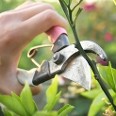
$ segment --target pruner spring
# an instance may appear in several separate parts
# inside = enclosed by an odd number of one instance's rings
[[[37,54],[39,50],[40,49],[48,47],[52,47],[52,44],[47,44],[43,45],[38,45],[31,48],[29,50],[27,54],[27,57],[30,58],[33,63],[39,68],[40,68],[40,65],[34,58]]]

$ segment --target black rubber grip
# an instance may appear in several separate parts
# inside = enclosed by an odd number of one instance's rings
[[[57,40],[54,44],[53,48],[52,49],[53,53],[57,52],[65,47],[67,47],[69,45],[69,41],[67,35],[65,34],[61,34]]]
[[[44,61],[41,66],[39,70],[36,71],[33,79],[32,82],[34,85],[38,85],[48,80],[49,80],[54,77],[54,75],[50,75],[49,68],[49,62],[48,61]]]

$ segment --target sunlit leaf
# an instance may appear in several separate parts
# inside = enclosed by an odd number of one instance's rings
[[[116,93],[115,93],[111,96],[113,97],[113,101],[116,107]]]
[[[65,116],[74,109],[74,107],[68,104],[67,104],[61,108],[58,112],[58,116]]]
[[[27,82],[26,82],[25,86],[22,91],[20,97],[22,103],[25,109],[30,115],[34,114],[37,110],[37,108],[34,102],[30,88]]]
[[[105,104],[105,102],[101,99],[104,98],[105,98],[105,94],[102,92],[98,94],[98,95],[93,101],[90,107],[89,111],[88,116],[96,116],[96,115]]]
[[[54,111],[50,112],[43,111],[39,111],[37,112],[33,115],[31,116],[59,116],[56,114],[58,113]]]
[[[51,102],[52,100],[52,98],[53,100],[56,95],[58,90],[58,80],[56,76],[52,81],[51,85],[49,87],[46,92],[47,102]]]
[[[57,77],[55,77],[52,82],[52,83],[47,90],[46,95],[47,99],[47,103],[45,107],[44,106],[44,110],[51,111],[59,100],[61,93],[60,91],[57,95],[58,86],[58,82]]]
[[[12,97],[14,97],[16,99],[20,102],[21,102],[20,97],[13,92],[11,93]]]
[[[100,90],[98,89],[94,89],[90,91],[86,91],[81,93],[80,94],[85,97],[90,99],[94,99],[100,92]]]
[[[52,100],[45,105],[44,110],[49,111],[53,110],[53,109],[59,100],[60,96],[61,96],[61,92],[59,92]],[[51,94],[52,94],[52,93],[51,92]]]
[[[16,97],[5,95],[0,95],[0,103],[2,103],[4,105],[10,110],[16,113],[17,114],[24,116],[28,116],[28,115],[25,110],[22,104]]]
[[[4,108],[3,111],[4,112],[4,116],[19,116],[17,115],[11,111],[6,108]]]
[[[102,92],[101,91],[98,95],[97,97],[96,95],[96,97],[93,101],[90,107],[89,111],[88,116],[96,116],[96,115],[103,107],[106,103],[103,101],[103,98],[107,99],[106,95]],[[111,90],[109,90],[109,91],[113,98],[116,94]]]
[[[111,67],[111,63],[109,66],[104,66],[98,65],[98,67],[100,74],[103,79],[108,85],[108,86],[114,90],[116,93],[116,69],[114,69]]]

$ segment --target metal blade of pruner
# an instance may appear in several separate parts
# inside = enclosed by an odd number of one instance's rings
[[[61,76],[71,80],[79,84],[83,87],[88,90],[91,88],[91,72],[90,67],[87,61],[80,55],[81,56],[79,56],[75,58],[70,62],[65,70],[61,75],[60,73]]]
[[[83,87],[88,90],[91,88],[91,71],[90,67],[88,63],[82,55],[80,55],[78,49],[77,51],[77,56],[74,57],[76,58],[72,58],[71,61],[72,62],[69,62],[64,72],[60,74],[62,76],[75,82],[79,84]],[[99,55],[102,60],[106,60],[107,58],[106,54],[105,53],[101,47],[95,43],[91,41],[81,41],[81,45],[84,50],[85,51],[90,53],[94,53],[98,55]],[[66,50],[68,51],[68,53],[73,51],[70,49]]]

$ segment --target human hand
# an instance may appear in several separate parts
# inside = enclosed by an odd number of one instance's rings
[[[58,14],[51,5],[44,3],[26,3],[16,8],[16,9],[1,13],[0,16],[0,92],[4,94],[10,94],[11,92],[12,91],[18,94],[20,93],[23,87],[18,81],[17,78],[17,68],[20,57],[22,52],[25,47],[33,38],[41,33],[48,31],[48,30],[54,26],[60,26],[65,28],[66,24],[66,23],[65,19]],[[34,87],[34,89],[37,93],[40,89],[38,87]]]

